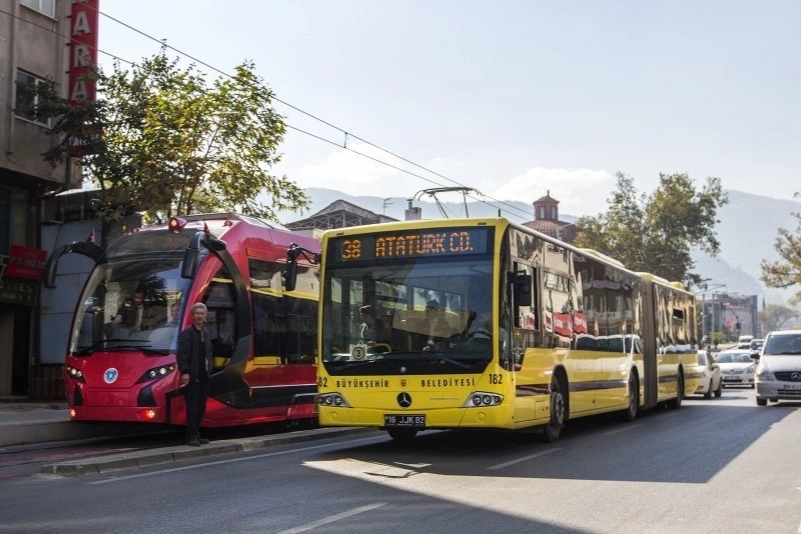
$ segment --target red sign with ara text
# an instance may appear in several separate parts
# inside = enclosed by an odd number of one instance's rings
[[[45,250],[17,245],[12,245],[11,248],[7,266],[5,270],[5,276],[12,278],[26,279],[39,282],[43,277],[47,253]]]

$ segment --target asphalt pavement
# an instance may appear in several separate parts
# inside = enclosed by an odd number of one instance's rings
[[[369,428],[318,428],[243,438],[215,440],[208,444],[197,447],[181,445],[145,449],[58,462],[42,466],[41,473],[60,475],[77,475],[130,469],[215,455],[238,453],[281,445],[306,442],[352,434],[377,431]],[[26,446],[55,446],[76,441],[141,435],[143,426],[134,424],[89,423],[70,421],[66,402],[41,402],[4,400],[0,399],[0,452],[9,451]]]

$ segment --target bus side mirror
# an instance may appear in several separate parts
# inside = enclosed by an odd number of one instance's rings
[[[284,287],[286,291],[292,291],[295,289],[297,280],[297,260],[293,258],[287,262],[284,273]]]
[[[519,271],[515,276],[515,280],[514,284],[515,288],[515,302],[517,306],[532,306],[532,276]]]

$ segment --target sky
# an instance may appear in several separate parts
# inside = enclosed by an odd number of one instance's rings
[[[99,59],[102,67],[111,68],[112,55],[131,62],[156,54],[164,38],[184,67],[196,61],[209,65],[209,81],[249,59],[275,96],[274,106],[289,126],[274,173],[287,176],[302,187],[325,187],[352,195],[411,198],[426,188],[465,186],[476,190],[475,196],[490,202],[513,200],[532,202],[548,193],[560,201],[560,213],[578,216],[604,212],[619,171],[633,177],[636,189],[647,194],[658,186],[660,174],[687,173],[701,189],[709,176],[720,178],[723,188],[788,200],[801,188],[801,4],[798,0],[675,0],[669,1],[519,0],[100,0]],[[462,201],[453,192],[440,200]]]

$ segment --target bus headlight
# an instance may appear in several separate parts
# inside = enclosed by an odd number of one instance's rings
[[[349,404],[341,394],[334,392],[334,393],[318,394],[318,405],[328,407],[345,407],[350,408],[351,406]]]
[[[482,392],[474,392],[469,395],[467,401],[461,406],[466,408],[475,407],[497,406],[503,404],[503,396],[495,393],[486,392]]]

